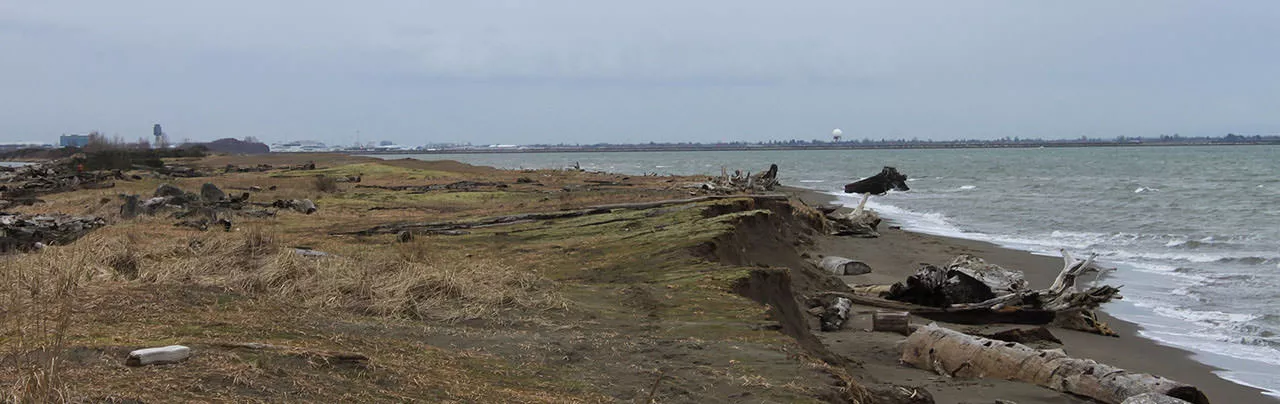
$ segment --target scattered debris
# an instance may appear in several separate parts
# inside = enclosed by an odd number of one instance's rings
[[[723,194],[744,192],[748,193],[773,191],[780,184],[777,178],[778,168],[776,164],[771,164],[768,170],[753,175],[749,172],[744,173],[740,170],[735,170],[731,176],[723,166],[721,176],[712,178],[707,182],[699,185],[700,189]]]
[[[44,245],[59,245],[69,243],[81,237],[94,229],[105,226],[106,222],[101,218],[90,216],[75,216],[56,214],[43,214],[31,216],[0,213],[0,253],[6,253],[16,251],[30,251],[38,249]]]
[[[234,173],[257,172],[264,172],[272,170],[273,168],[270,164],[260,164],[255,166],[241,167],[231,164],[227,164],[224,170],[225,173]]]
[[[871,210],[862,210],[864,211],[845,214],[833,211],[824,215],[828,222],[831,229],[831,234],[837,236],[845,236],[867,238],[874,238],[879,237],[878,226],[881,222],[881,219],[877,213]]]
[[[140,366],[164,364],[176,363],[186,360],[190,355],[190,348],[180,345],[173,345],[162,347],[141,349],[130,352],[125,364],[129,366]]]
[[[422,193],[445,190],[452,191],[470,191],[477,188],[488,187],[507,188],[506,184],[494,182],[459,181],[454,183],[444,184],[420,185],[386,186],[376,185],[357,185],[356,188],[367,188],[380,189],[394,191],[408,191],[411,193]]]
[[[309,199],[303,199],[301,200],[295,199],[289,200],[277,200],[270,206],[281,209],[289,209],[309,215],[317,211],[318,209],[314,202]]]

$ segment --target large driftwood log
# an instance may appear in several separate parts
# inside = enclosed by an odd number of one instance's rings
[[[1131,397],[1152,393],[1178,398],[1193,404],[1208,404],[1209,400],[1196,387],[1149,374],[1134,373],[1086,359],[1071,358],[1059,350],[1037,350],[1018,343],[997,341],[968,335],[931,324],[919,329],[907,338],[901,360],[918,368],[930,370],[945,376],[964,378],[986,378],[1022,381],[1077,395],[1091,398],[1109,404],[1120,404]]]

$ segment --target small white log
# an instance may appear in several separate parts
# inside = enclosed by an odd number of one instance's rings
[[[836,276],[853,275],[859,275],[872,272],[871,267],[863,262],[841,257],[832,256],[828,256],[823,258],[819,265]]]
[[[131,366],[141,366],[157,364],[164,364],[180,362],[187,359],[190,354],[190,348],[179,345],[173,345],[162,347],[141,349],[130,352],[126,365]]]

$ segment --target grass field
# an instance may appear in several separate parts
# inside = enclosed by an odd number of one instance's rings
[[[753,271],[778,256],[774,229],[789,226],[803,234],[806,208],[784,202],[765,205],[748,197],[467,229],[464,235],[416,234],[410,242],[397,242],[397,234],[335,235],[383,224],[469,220],[516,213],[553,212],[603,204],[686,198],[699,192],[684,186],[698,179],[545,170],[513,171],[468,166],[457,162],[387,161],[342,156],[316,159],[317,169],[222,174],[207,178],[121,180],[111,189],[77,191],[43,196],[45,202],[17,210],[24,213],[56,212],[106,217],[110,224],[73,243],[0,260],[2,382],[11,401],[274,402],[638,402],[843,401],[859,394],[841,368],[821,361],[778,328],[775,308],[744,297],[739,291]],[[251,201],[310,198],[320,206],[312,216],[285,210],[267,219],[235,218],[232,232],[174,227],[175,219],[162,215],[125,220],[119,216],[120,194],[149,194],[165,181],[192,192],[208,181],[231,193],[255,186]],[[172,344],[191,346],[193,357],[179,364],[131,368],[122,363],[130,350]],[[237,157],[217,156],[182,163],[217,169],[229,165],[300,165],[295,156]],[[502,184],[422,192],[377,187],[442,185],[462,181]],[[371,358],[367,365],[331,363],[323,352],[356,352]],[[318,188],[315,176],[361,176],[361,182]],[[264,343],[290,348],[283,350],[227,348],[238,343]],[[298,247],[327,252],[329,256],[311,257],[294,253]]]

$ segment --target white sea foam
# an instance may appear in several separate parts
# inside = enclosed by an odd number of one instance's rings
[[[1161,190],[1156,188],[1152,188],[1143,186],[1141,186],[1134,190],[1134,193],[1153,192],[1161,192]]]
[[[960,187],[959,186],[959,190],[969,190],[976,189],[977,187],[973,185],[965,185]]]

